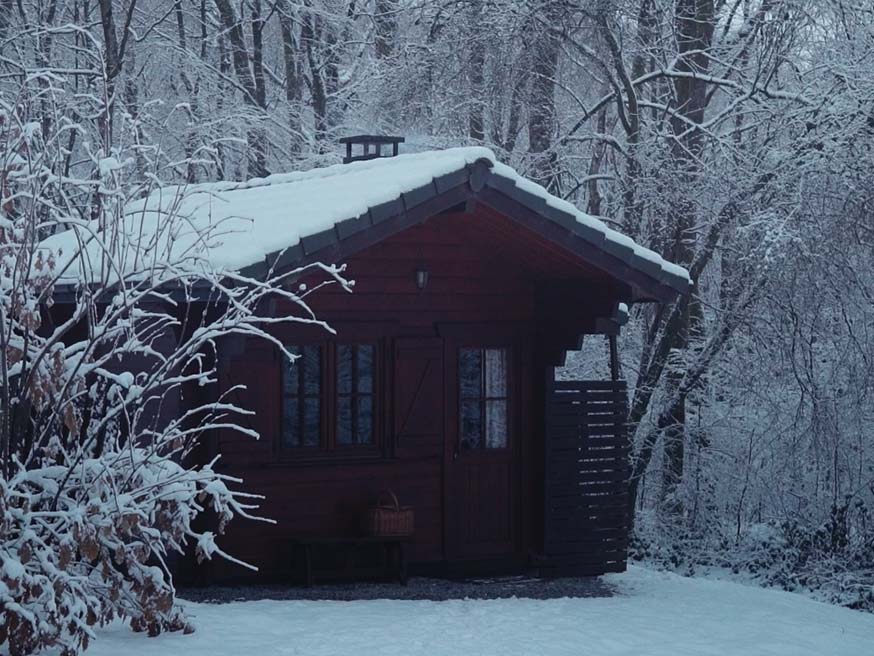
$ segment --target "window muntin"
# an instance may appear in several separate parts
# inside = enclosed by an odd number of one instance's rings
[[[374,346],[369,344],[354,345],[350,344],[341,344],[337,346],[336,368],[337,394],[337,416],[336,441],[338,445],[373,444],[374,404]]]
[[[321,439],[322,348],[317,345],[293,345],[288,347],[289,352],[299,357],[293,362],[286,358],[283,370],[283,390],[281,444],[283,448],[319,447]]]
[[[460,444],[463,449],[494,449],[508,447],[508,350],[504,348],[460,348],[459,353],[460,429]]]
[[[374,446],[376,442],[376,348],[374,344],[325,344],[285,345],[289,352],[297,358],[292,362],[286,358],[282,370],[282,412],[280,436],[280,448],[288,453],[304,452],[304,447],[326,453],[348,447]],[[322,408],[333,408],[335,412],[322,413]]]

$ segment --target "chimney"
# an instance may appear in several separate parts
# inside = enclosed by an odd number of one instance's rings
[[[405,141],[405,137],[372,135],[356,135],[339,139],[339,142],[346,145],[346,154],[343,160],[344,164],[356,161],[369,160],[381,157],[392,157],[398,155],[399,144]],[[353,145],[358,145],[362,146],[362,152],[353,156]],[[383,146],[391,146],[391,154],[383,153]]]

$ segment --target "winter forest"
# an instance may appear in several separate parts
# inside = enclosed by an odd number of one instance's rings
[[[207,267],[192,244],[180,249],[174,236],[186,220],[169,208],[163,232],[137,240],[124,230],[126,208],[164,186],[247,180],[339,163],[344,153],[337,138],[356,133],[403,135],[405,153],[479,144],[544,188],[689,271],[693,286],[674,303],[633,305],[619,340],[621,374],[628,382],[633,530],[630,558],[690,575],[718,567],[766,586],[805,591],[823,601],[874,612],[874,4],[861,0],[0,0],[0,607],[0,649],[18,656],[51,646],[72,655],[89,646],[95,627],[125,616],[138,631],[193,630],[177,605],[168,570],[174,552],[191,546],[201,558],[234,557],[196,517],[206,509],[226,522],[263,519],[245,486],[210,467],[183,466],[205,431],[236,423],[243,410],[226,401],[194,407],[168,424],[157,421],[168,391],[216,382],[214,343],[233,333],[275,341],[256,309],[277,293],[301,311],[283,321],[323,325],[307,300],[328,284],[354,289],[333,261],[260,278]],[[562,377],[609,378],[607,339],[593,335],[569,356]],[[207,310],[182,320],[173,308],[206,286]],[[62,323],[48,316],[57,293],[73,294],[74,310]],[[183,321],[192,324],[170,354],[157,346]],[[305,273],[323,281],[304,292],[286,282]],[[72,291],[62,283],[74,274],[91,282]],[[122,355],[143,363],[138,373],[124,370]]]

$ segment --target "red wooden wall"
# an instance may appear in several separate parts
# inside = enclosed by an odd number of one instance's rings
[[[543,406],[546,353],[562,339],[584,332],[594,316],[609,316],[617,297],[607,278],[503,217],[479,206],[473,213],[443,214],[371,247],[348,260],[347,275],[356,281],[352,295],[335,286],[320,290],[308,299],[317,316],[332,323],[339,336],[379,336],[380,352],[379,389],[383,389],[380,426],[386,446],[383,458],[284,462],[277,454],[280,419],[280,361],[272,345],[254,342],[226,344],[220,355],[223,387],[241,383],[249,389],[233,400],[257,413],[246,421],[263,436],[260,441],[226,433],[214,437],[212,448],[221,452],[224,471],[243,479],[246,491],[266,496],[260,512],[278,523],[273,525],[236,520],[221,541],[225,550],[262,568],[263,577],[273,578],[286,557],[285,540],[295,535],[355,534],[362,513],[382,488],[389,487],[416,510],[416,533],[410,552],[412,562],[440,562],[447,557],[446,528],[457,509],[445,505],[446,435],[452,434],[454,370],[441,371],[446,345],[468,341],[511,340],[516,350],[515,472],[517,503],[512,504],[517,556],[521,559],[541,548],[543,495]],[[238,566],[217,562],[211,565],[215,579],[244,577],[247,572]],[[290,343],[314,335],[314,329],[277,328],[277,335]],[[416,289],[415,270],[424,267],[430,272],[426,290]],[[273,310],[278,314],[299,313],[299,309],[279,303]],[[395,379],[416,380],[415,391]]]

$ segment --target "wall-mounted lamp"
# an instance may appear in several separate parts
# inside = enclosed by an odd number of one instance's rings
[[[419,290],[424,290],[428,284],[429,278],[429,271],[423,267],[416,269],[415,276],[416,285]]]

